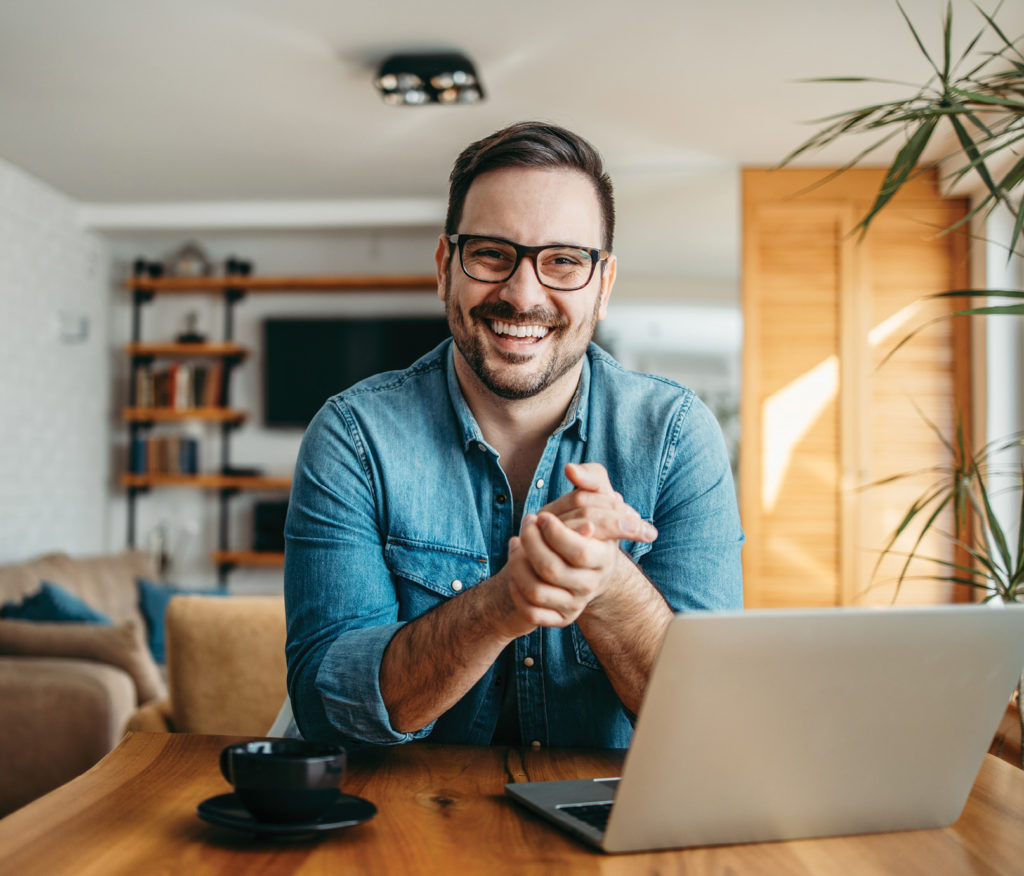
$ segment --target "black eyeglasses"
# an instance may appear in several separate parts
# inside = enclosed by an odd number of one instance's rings
[[[608,259],[610,255],[608,251],[569,245],[524,246],[504,239],[466,234],[451,234],[447,238],[452,248],[459,247],[461,269],[471,279],[487,283],[502,283],[514,275],[524,257],[532,261],[537,279],[545,287],[558,291],[574,291],[583,288],[590,282],[597,264]]]

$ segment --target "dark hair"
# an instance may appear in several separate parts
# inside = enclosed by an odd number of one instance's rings
[[[601,210],[604,234],[603,248],[611,250],[614,228],[614,204],[611,180],[604,170],[601,158],[593,146],[581,137],[561,127],[539,122],[519,122],[471,144],[458,157],[451,172],[448,209],[445,226],[446,235],[457,233],[466,196],[474,179],[485,172],[510,167],[559,168],[578,170],[592,180]]]

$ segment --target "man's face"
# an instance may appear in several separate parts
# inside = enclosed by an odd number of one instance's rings
[[[453,252],[443,235],[436,254],[440,297],[445,301],[446,313],[458,354],[485,387],[505,399],[532,398],[565,380],[578,380],[577,366],[593,336],[597,321],[604,319],[615,272],[614,256],[610,257],[603,270],[598,265],[587,287],[566,293],[549,289],[540,284],[531,259],[523,258],[513,276],[501,283],[483,283],[467,277],[461,268],[457,249]],[[458,232],[502,238],[528,246],[569,244],[599,249],[603,241],[600,205],[591,181],[578,171],[523,168],[505,168],[476,177],[467,194]]]

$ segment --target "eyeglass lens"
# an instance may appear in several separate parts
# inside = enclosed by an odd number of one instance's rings
[[[588,283],[592,275],[594,263],[588,251],[568,246],[554,246],[541,249],[533,258],[537,275],[540,282],[549,287],[568,291],[580,288]],[[485,282],[500,282],[510,278],[518,263],[516,249],[507,242],[483,238],[472,238],[464,241],[462,248],[462,264],[467,275],[474,279]]]

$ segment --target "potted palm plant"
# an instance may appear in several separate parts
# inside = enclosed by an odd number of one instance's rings
[[[998,207],[1008,210],[1013,222],[1008,245],[1009,257],[1024,257],[1024,95],[1024,37],[1009,39],[992,15],[979,8],[981,27],[960,53],[954,55],[952,3],[948,3],[942,20],[942,50],[932,54],[898,0],[896,4],[909,29],[909,34],[930,65],[931,75],[923,85],[911,85],[907,96],[846,111],[818,121],[820,128],[781,162],[782,166],[841,139],[869,134],[871,143],[826,180],[863,162],[892,140],[903,138],[870,209],[857,226],[862,235],[905,183],[920,172],[926,150],[944,141],[954,144],[942,162],[952,183],[973,174],[981,181],[983,194],[964,219],[941,233],[950,233]],[[926,472],[932,476],[930,486],[912,503],[880,552],[880,559],[895,552],[905,557],[896,589],[906,580],[912,559],[933,559],[936,578],[977,589],[982,600],[1024,601],[1024,444],[1024,433],[997,437],[975,451],[960,427],[953,436],[939,436],[949,451],[949,463]],[[950,290],[938,296],[966,299],[972,304],[943,318],[1024,315],[1024,291],[1017,289]],[[943,513],[952,508],[953,531],[942,533],[962,549],[959,561],[923,556],[924,536],[939,529]],[[871,77],[836,77],[811,80],[817,82],[894,83]],[[1024,726],[1024,674],[1017,693],[1022,730]],[[890,356],[931,323],[916,328],[890,352]],[[908,472],[878,483],[919,476],[921,472]],[[978,46],[986,40],[996,48],[982,51]]]

